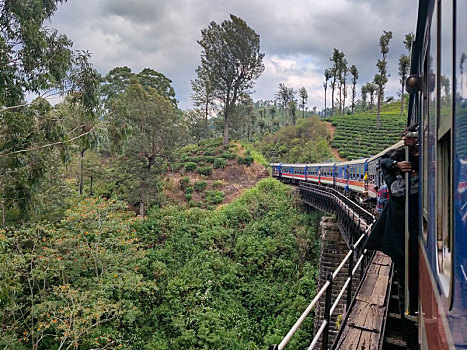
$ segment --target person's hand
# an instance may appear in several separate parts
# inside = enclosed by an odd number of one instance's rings
[[[417,146],[417,138],[407,137],[404,136],[402,139],[404,141],[404,145],[406,146],[413,147]]]
[[[410,161],[400,161],[402,162],[397,162],[397,166],[401,171],[406,172],[410,172],[412,170],[411,163]]]

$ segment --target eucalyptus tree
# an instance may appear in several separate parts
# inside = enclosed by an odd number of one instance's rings
[[[295,126],[296,124],[296,120],[297,104],[295,99],[292,99],[289,103],[289,108],[291,116],[292,121],[292,125]]]
[[[324,110],[326,116],[327,106],[327,94],[328,82],[332,76],[332,73],[330,69],[326,69],[324,74],[325,80],[325,82],[323,83],[325,99],[324,104]]]
[[[353,115],[355,107],[356,87],[357,81],[359,77],[359,73],[357,67],[354,65],[353,64],[350,68],[350,73],[352,76],[352,96],[351,111]]]
[[[344,53],[335,48],[334,47],[333,53],[330,59],[333,63],[333,67],[331,69],[332,78],[331,83],[332,97],[332,101],[331,116],[333,116],[334,106],[334,102],[335,104],[334,98],[335,88],[338,87],[339,89],[339,93],[341,96],[341,78],[342,74],[343,64]],[[340,110],[341,99],[339,99],[339,112]]]
[[[305,118],[305,107],[308,100],[308,93],[305,87],[303,87],[299,89],[300,105],[300,106],[302,109],[302,117]]]
[[[378,59],[376,66],[377,66],[378,70],[378,74],[376,74],[374,78],[374,82],[377,86],[377,98],[378,96],[377,105],[377,127],[379,130],[380,122],[380,118],[381,102],[383,98],[384,88],[388,80],[387,67],[387,55],[389,51],[389,43],[392,38],[392,31],[383,31],[383,35],[381,36],[379,41],[380,51],[382,55],[382,59]]]
[[[201,71],[206,72],[206,74],[197,78],[208,80],[205,83],[212,87],[216,99],[220,100],[223,106],[224,127],[223,144],[227,145],[229,141],[229,114],[240,95],[247,93],[254,85],[255,80],[261,75],[264,70],[263,58],[265,54],[260,52],[260,36],[242,19],[230,14],[230,20],[224,20],[220,25],[213,21],[207,27],[201,31],[202,39],[197,42],[202,47],[201,60]]]
[[[0,195],[4,208],[16,206],[20,211],[22,218],[26,216],[34,195],[39,192],[42,181],[48,176],[56,153],[60,153],[63,160],[66,146],[87,135],[86,133],[71,137],[62,120],[51,115],[52,108],[42,99],[57,94],[62,95],[71,94],[75,103],[80,105],[84,112],[94,118],[97,116],[99,97],[98,75],[89,62],[89,56],[87,52],[73,50],[71,40],[57,31],[46,26],[46,22],[51,18],[63,0],[24,0],[22,1],[3,1],[0,7],[0,55],[2,62],[0,66],[0,164],[0,176],[4,180],[0,190]],[[26,102],[26,96],[40,96],[30,103]]]

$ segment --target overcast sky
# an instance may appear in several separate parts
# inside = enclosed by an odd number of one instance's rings
[[[162,73],[172,80],[181,109],[192,108],[190,81],[195,78],[195,69],[200,63],[201,48],[197,42],[201,37],[201,30],[207,27],[211,20],[220,23],[232,14],[240,17],[260,35],[261,51],[265,53],[265,71],[257,81],[254,89],[253,100],[273,99],[280,82],[298,90],[303,85],[309,92],[308,108],[316,106],[320,109],[324,107],[323,73],[331,64],[329,58],[334,47],[343,50],[350,65],[355,64],[360,72],[358,86],[372,80],[377,70],[376,61],[381,56],[378,44],[384,29],[394,32],[388,57],[390,78],[388,83],[386,96],[396,96],[399,86],[398,59],[405,50],[402,42],[406,33],[415,31],[418,1],[414,0],[200,0],[69,0],[60,6],[50,25],[69,37],[74,43],[74,48],[91,52],[93,65],[103,75],[116,66],[127,66],[137,73],[147,66]]]

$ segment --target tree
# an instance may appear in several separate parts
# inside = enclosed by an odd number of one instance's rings
[[[400,83],[401,81],[401,116],[403,113],[405,93],[405,80],[407,79],[408,73],[410,69],[409,64],[410,66],[410,59],[408,55],[402,54],[399,60],[399,74],[401,78]],[[410,52],[414,38],[414,33],[409,33],[405,35],[404,44],[410,55]]]
[[[95,114],[98,101],[98,75],[89,63],[89,53],[72,50],[72,43],[67,37],[44,25],[64,1],[60,0],[26,0],[22,1],[2,1],[0,17],[0,55],[2,62],[0,66],[0,170],[0,196],[3,209],[18,208],[22,219],[26,218],[33,209],[31,205],[33,197],[37,194],[41,184],[51,174],[49,170],[56,169],[58,162],[65,159],[67,146],[88,134],[72,134],[63,123],[63,119],[58,119],[51,115],[53,108],[43,99],[56,94],[62,95],[70,94],[76,104],[80,104],[87,114]],[[26,102],[26,95],[39,96],[30,103]]]
[[[410,59],[407,55],[403,54],[402,54],[399,59],[399,72],[401,87],[401,107],[400,111],[402,117],[403,114],[405,89],[405,82],[407,78],[409,69]]]
[[[174,107],[177,107],[177,102],[174,89],[171,85],[172,81],[163,74],[149,68],[145,68],[137,74],[132,72],[131,69],[125,66],[126,67],[117,67],[110,70],[103,80],[102,89],[104,100],[108,108],[109,108],[115,98],[120,94],[124,92],[127,87],[136,82],[138,83],[146,89],[153,88],[162,96],[171,101]]]
[[[392,38],[392,31],[383,31],[383,34],[380,38],[379,44],[381,53],[383,58],[378,60],[376,65],[379,73],[374,76],[374,81],[377,86],[378,99],[377,104],[377,127],[379,130],[380,122],[380,116],[381,102],[383,98],[385,84],[386,84],[388,80],[387,67],[387,55],[389,51],[389,43]]]
[[[305,118],[305,108],[308,98],[308,93],[305,87],[303,87],[299,89],[300,105],[300,106],[302,109],[302,117]]]
[[[333,67],[331,69],[332,80],[331,82],[332,96],[331,101],[332,99],[331,117],[333,116],[334,106],[335,101],[334,100],[334,94],[336,86],[340,89],[341,75],[343,66],[342,62],[344,55],[344,53],[335,48],[334,47],[333,53],[330,59],[333,63]],[[341,99],[339,99],[339,112],[340,110],[340,104]],[[340,94],[341,94],[341,90],[340,90]]]
[[[157,176],[162,172],[166,161],[170,160],[176,147],[182,142],[185,132],[180,114],[171,101],[164,97],[156,90],[150,87],[145,89],[141,84],[135,83],[125,89],[123,93],[119,95],[111,106],[110,115],[110,121],[115,137],[115,141],[121,144],[122,154],[127,175],[139,182],[138,191],[139,216],[144,216],[146,205],[152,202],[151,198],[157,190],[157,186],[153,182]]]
[[[368,93],[367,84],[366,84],[361,87],[361,92],[362,106],[365,111],[367,98]]]
[[[324,74],[325,80],[325,81],[323,84],[325,97],[325,101],[324,108],[325,115],[326,117],[327,107],[327,103],[326,105],[327,99],[327,94],[328,82],[332,76],[332,73],[330,69],[326,69]]]
[[[354,113],[355,103],[356,91],[356,87],[357,81],[359,77],[359,73],[357,67],[354,65],[353,64],[350,68],[350,73],[352,76],[352,101],[351,108],[352,114]],[[362,94],[363,96],[363,91]]]
[[[340,70],[339,84],[339,93],[340,105],[339,103],[340,109],[340,114],[344,114],[345,104],[345,99],[347,95],[347,93],[346,82],[348,69],[347,64],[348,63],[344,56],[343,52],[341,52],[342,56],[340,61],[340,65],[339,72]]]
[[[206,132],[205,134],[207,135],[208,127],[208,118],[210,113],[215,110],[214,92],[213,87],[209,84],[209,80],[205,72],[202,67],[197,67],[196,72],[198,77],[191,82],[193,92],[191,96],[195,107],[202,109],[204,116]]]
[[[370,110],[374,105],[374,95],[376,91],[377,88],[375,84],[371,82],[368,82],[366,85],[366,89],[370,96]]]
[[[280,107],[285,111],[285,117],[287,126],[289,124],[288,117],[288,112],[290,109],[290,104],[295,98],[295,92],[293,88],[291,87],[292,88],[287,87],[284,83],[280,83],[279,88],[275,96],[278,102]]]
[[[209,27],[201,31],[202,37],[198,42],[202,48],[201,59],[201,69],[207,74],[197,78],[207,79],[206,85],[212,86],[215,97],[222,102],[224,110],[224,134],[223,145],[227,145],[229,141],[229,114],[240,95],[247,93],[254,85],[255,80],[261,75],[264,70],[263,58],[265,54],[260,52],[260,36],[240,18],[230,14],[230,20],[224,20],[220,25],[214,22],[210,23]]]
[[[295,100],[293,98],[289,103],[289,108],[291,115],[292,121],[292,125],[295,126],[296,122],[296,117],[297,105]]]

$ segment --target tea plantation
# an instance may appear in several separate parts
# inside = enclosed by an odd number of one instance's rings
[[[400,116],[400,102],[396,101],[382,106],[380,117],[380,126],[378,130],[377,126],[376,113],[376,107],[372,111],[368,111],[359,114],[339,116],[325,119],[331,122],[336,128],[333,140],[329,143],[332,147],[337,149],[341,157],[351,160],[376,154],[395,143],[399,140],[402,132],[406,126],[406,115]]]

